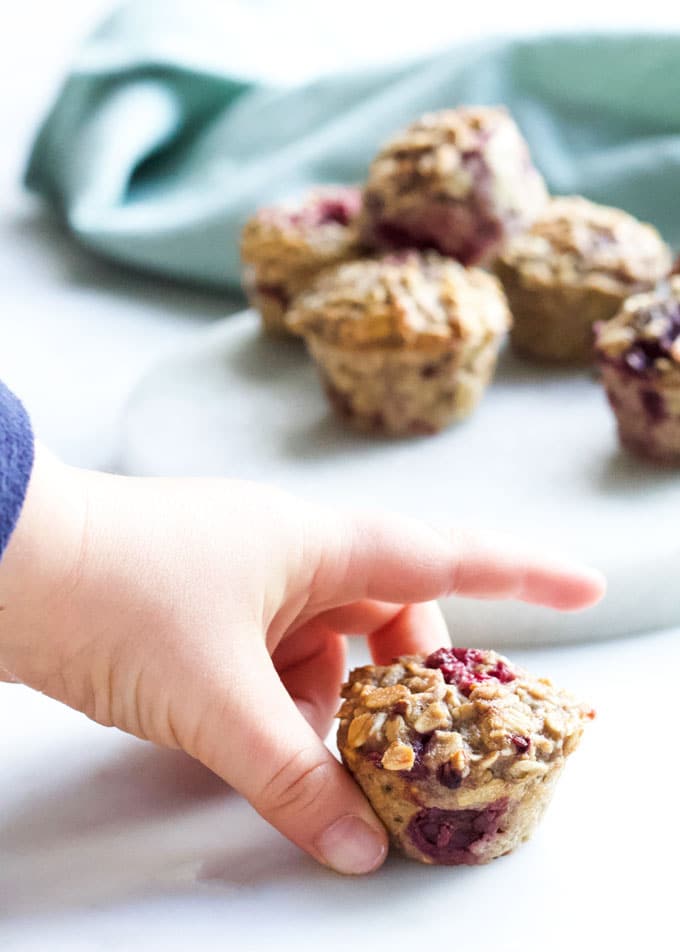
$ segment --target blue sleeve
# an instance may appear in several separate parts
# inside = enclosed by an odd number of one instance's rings
[[[18,520],[25,498],[34,460],[34,439],[28,415],[22,404],[0,380],[0,557],[2,556]]]

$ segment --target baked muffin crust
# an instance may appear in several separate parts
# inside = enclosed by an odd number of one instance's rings
[[[596,326],[596,353],[608,399],[617,419],[619,434],[622,444],[639,455],[666,462],[680,463],[680,276],[676,276],[653,292],[634,296],[628,299],[615,317]]]
[[[404,657],[387,666],[367,666],[354,670],[343,690],[338,743],[344,761],[355,776],[389,830],[396,845],[413,858],[425,862],[477,864],[507,852],[529,836],[546,803],[565,760],[578,746],[585,723],[595,715],[592,709],[552,685],[548,679],[534,677],[491,650],[443,648],[426,658]]]
[[[478,403],[494,371],[498,349],[510,319],[503,292],[494,278],[476,269],[465,269],[454,261],[433,253],[404,252],[381,259],[351,262],[332,268],[320,275],[309,290],[298,297],[286,317],[288,329],[304,337],[308,350],[317,365],[328,397],[340,416],[357,429],[396,435],[430,434],[469,414]]]
[[[514,239],[495,264],[495,271],[502,281],[514,319],[512,344],[519,353],[542,360],[588,364],[593,358],[593,325],[614,316],[628,296],[652,288],[667,275],[671,265],[670,252],[656,230],[618,209],[598,205],[578,196],[551,199],[530,230]]]
[[[626,300],[620,312],[612,319],[596,326],[597,354],[609,360],[620,362],[621,366],[633,373],[667,377],[677,376],[680,383],[680,276],[674,276],[666,285],[654,292],[636,295]]]
[[[652,287],[670,272],[671,264],[670,251],[654,227],[641,222],[620,209],[596,204],[580,196],[553,197],[528,231],[514,239],[502,255],[502,263],[520,272],[527,283],[581,287],[585,284],[623,297]]]
[[[267,330],[274,333],[285,333],[284,315],[293,298],[308,285],[322,269],[360,254],[358,241],[357,220],[361,204],[361,193],[359,187],[325,186],[313,190],[299,203],[262,208],[247,221],[242,231],[240,248],[243,265],[243,283],[252,305],[259,310]]]
[[[448,349],[456,341],[476,339],[481,340],[503,333],[509,327],[510,319],[505,300],[497,280],[480,269],[465,269],[456,262],[434,253],[403,252],[378,259],[349,262],[322,274],[309,291],[300,297],[288,316],[287,324],[294,333],[317,336],[327,342],[355,349],[381,347],[393,349],[406,347],[427,350]]]
[[[498,107],[461,107],[426,114],[393,137],[381,150],[372,163],[364,193],[364,209],[361,227],[365,243],[378,248],[431,248],[469,264],[491,260],[509,237],[527,226],[545,203],[547,193],[543,180],[531,163],[528,148],[516,125],[505,109]]]

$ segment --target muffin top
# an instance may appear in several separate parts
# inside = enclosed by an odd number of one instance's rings
[[[457,263],[434,252],[403,252],[376,259],[357,260],[328,269],[317,278],[307,292],[298,297],[286,318],[289,329],[298,334],[314,336],[338,346],[358,349],[415,347],[430,350],[453,348],[458,341],[479,339],[480,343],[503,332],[509,327],[511,319],[505,298],[497,279],[479,269],[467,269]]]
[[[357,242],[356,222],[361,206],[361,189],[351,186],[328,186],[316,188],[305,196],[301,202],[261,208],[246,222],[241,235],[241,256],[244,263],[260,265],[269,261],[282,268],[308,264],[311,259],[336,261],[351,254]]]
[[[499,781],[521,781],[546,774],[550,764],[570,754],[578,745],[585,721],[594,717],[594,712],[543,678],[535,678],[494,651],[462,648],[442,648],[425,658],[404,656],[388,666],[369,665],[352,671],[342,693],[345,700],[339,712],[341,748],[362,754],[386,771],[401,771],[414,778],[435,777],[444,786],[453,789]]]
[[[522,197],[506,187],[509,179],[519,167],[524,186],[528,177],[535,178],[540,192],[541,205],[545,198],[545,188],[541,178],[531,165],[527,147],[514,121],[503,107],[460,107],[426,114],[391,138],[372,162],[365,191],[365,201],[370,211],[372,204],[398,203],[404,197],[423,189],[443,200],[462,201],[491,175],[490,190],[500,189],[498,196],[502,203],[511,207]],[[528,198],[525,187],[524,201]]]
[[[680,373],[680,276],[674,276],[669,282],[653,292],[636,295],[627,299],[616,317],[596,325],[596,351],[602,359],[616,362],[629,371],[638,374],[661,376]]]
[[[641,222],[622,210],[596,204],[578,196],[552,198],[530,229],[513,240],[501,256],[499,264],[520,272],[523,278],[541,284],[574,286],[595,281],[602,289],[617,293],[632,293],[637,290],[647,290],[668,274],[671,266],[670,251],[654,227]]]

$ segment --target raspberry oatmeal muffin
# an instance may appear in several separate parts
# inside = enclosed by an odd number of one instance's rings
[[[540,211],[548,196],[542,177],[532,165],[527,146],[516,125],[504,108],[462,107],[425,115],[389,141],[372,162],[365,190],[361,229],[367,245],[382,249],[431,248],[469,265],[492,260],[508,238],[526,228]]]
[[[497,351],[511,320],[500,285],[493,277],[477,269],[467,270],[456,262],[433,253],[407,252],[377,260],[354,261],[325,271],[308,291],[299,296],[287,316],[288,328],[304,337],[309,351],[318,366],[329,398],[341,416],[358,428],[392,434],[432,433],[469,414],[478,402],[495,369]]]
[[[263,208],[245,223],[242,233],[240,249],[243,266],[243,284],[252,306],[260,312],[265,329],[272,333],[285,333],[284,314],[293,297],[307,286],[323,268],[353,257],[359,253],[356,222],[361,204],[361,190],[353,187],[329,186],[320,187],[307,195],[301,204]]]
[[[403,656],[387,667],[371,665],[354,670],[343,690],[345,700],[339,713],[338,744],[342,757],[387,828],[395,845],[411,858],[430,864],[478,865],[508,853],[529,837],[547,806],[565,761],[579,744],[585,722],[595,713],[543,678],[535,678],[492,651],[445,647],[425,658]]]
[[[495,269],[503,284],[514,319],[511,343],[519,353],[543,360],[583,363],[592,360],[593,324],[613,317],[628,296],[652,288],[669,273],[671,265],[670,251],[654,228],[637,220],[621,210],[595,204],[578,196],[553,198],[529,231],[513,240],[496,263]]]
[[[680,276],[676,276],[656,292],[638,295],[627,300],[617,316],[596,326],[596,353],[608,399],[617,419],[619,436],[623,445],[639,455],[662,461],[680,463]]]

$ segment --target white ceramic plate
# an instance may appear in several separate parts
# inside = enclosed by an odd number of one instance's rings
[[[261,336],[255,314],[243,311],[196,337],[195,343],[157,367],[139,386],[129,405],[124,424],[121,465],[125,472],[146,475],[219,475],[272,481],[299,494],[334,504],[373,505],[405,512],[442,524],[465,523],[518,533],[587,558],[606,572],[610,583],[607,598],[595,609],[567,616],[520,604],[445,600],[444,607],[457,642],[504,645],[601,638],[680,624],[680,597],[677,580],[680,563],[680,474],[633,460],[618,449],[612,416],[598,384],[590,373],[537,368],[504,352],[494,384],[472,419],[439,435],[393,441],[354,434],[331,414],[318,383],[315,371],[297,341],[274,341]]]

